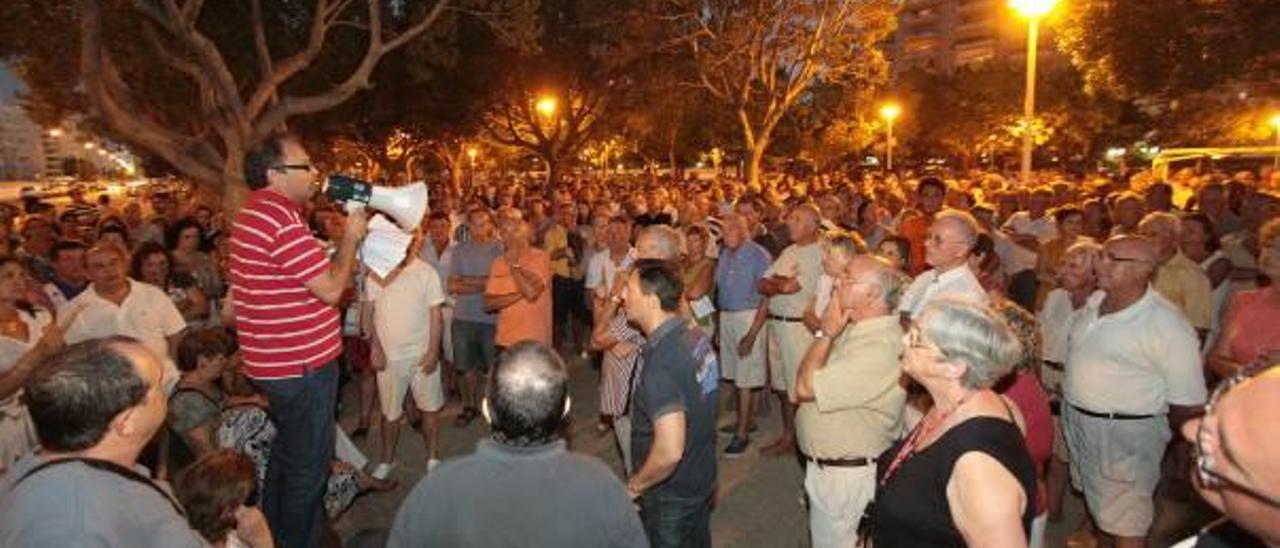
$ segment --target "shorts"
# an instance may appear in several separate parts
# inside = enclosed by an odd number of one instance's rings
[[[802,322],[794,322],[771,320],[768,323],[768,357],[772,388],[777,391],[786,391],[789,396],[794,395],[799,367],[804,355],[813,339],[813,335]]]
[[[455,319],[452,323],[452,339],[454,354],[454,362],[459,371],[477,371],[486,374],[496,362],[497,356],[497,349],[495,345],[496,325]]]
[[[719,356],[722,376],[725,380],[730,381],[738,388],[745,389],[763,387],[766,382],[766,349],[768,337],[768,325],[764,326],[757,335],[750,353],[747,357],[740,357],[737,351],[738,342],[749,330],[756,314],[755,309],[741,311],[721,311],[720,316],[720,326],[719,337],[721,350]]]
[[[424,374],[418,364],[421,360],[420,356],[406,359],[389,359],[385,369],[376,373],[376,377],[382,414],[388,420],[393,421],[401,419],[406,394],[412,392],[414,401],[418,408],[425,412],[437,412],[446,404],[441,379],[441,371],[439,366],[429,375]]]
[[[1086,416],[1063,402],[1062,423],[1070,455],[1071,484],[1083,491],[1090,514],[1102,531],[1112,535],[1130,537],[1145,537],[1149,532],[1154,516],[1154,493],[1161,476],[1161,461],[1172,435],[1165,416],[1161,415],[1146,419],[1116,420]]]

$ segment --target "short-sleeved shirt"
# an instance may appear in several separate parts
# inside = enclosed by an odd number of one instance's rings
[[[162,495],[151,487],[117,474],[93,468],[81,463],[64,463],[42,470],[14,485],[17,481],[44,461],[39,456],[33,455],[18,461],[0,483],[0,547],[51,548],[91,546],[107,548],[160,547],[205,547],[209,546]]]
[[[167,293],[156,286],[129,279],[129,292],[119,305],[102,297],[92,287],[68,303],[66,310],[79,310],[64,337],[68,344],[118,335],[124,335],[137,339],[161,360],[165,368],[165,382],[167,387],[176,381],[178,373],[175,365],[169,357],[168,337],[180,334],[186,327],[186,323]]]
[[[1202,370],[1197,336],[1179,310],[1150,287],[1140,299],[1122,310],[1103,315],[1099,311],[1106,294],[1100,292],[1091,297],[1072,329],[1065,371],[1064,392],[1069,403],[1094,412],[1144,415],[1166,413],[1169,405],[1192,406],[1203,404],[1208,397]]]
[[[798,292],[790,294],[776,294],[769,299],[769,313],[791,318],[797,318],[802,316],[817,287],[818,278],[822,272],[822,245],[816,241],[807,245],[792,244],[785,249],[766,271],[765,276],[781,275],[788,276],[795,275],[800,287]]]
[[[1004,224],[1003,228],[1019,234],[1034,236],[1041,244],[1046,243],[1056,237],[1057,231],[1055,219],[1051,216],[1046,214],[1037,219],[1032,219],[1028,211],[1018,211],[1009,217]]]
[[[501,254],[501,245],[495,241],[484,243],[470,241],[459,244],[453,249],[449,275],[465,277],[488,277],[495,259]],[[497,322],[497,315],[486,312],[484,306],[484,292],[478,292],[467,294],[455,294],[454,320],[493,324]]]
[[[263,189],[253,192],[235,219],[231,232],[229,270],[237,333],[247,376],[261,380],[300,377],[307,369],[319,367],[336,358],[342,350],[338,309],[324,303],[304,285],[329,271],[330,262],[321,243],[312,235],[303,221],[299,205],[273,190]]]
[[[569,239],[568,232],[564,227],[557,223],[552,225],[547,231],[543,239],[543,249],[550,255],[559,250],[568,248],[569,244]],[[569,261],[567,256],[559,259],[551,260],[551,270],[554,276],[564,278],[568,278],[572,275]]]
[[[762,298],[758,291],[758,283],[770,266],[771,258],[767,250],[761,245],[753,241],[745,241],[736,249],[722,247],[715,271],[715,278],[717,305],[720,310],[731,312],[757,309]]]
[[[1181,310],[1193,327],[1207,330],[1213,328],[1213,292],[1209,278],[1199,266],[1180,252],[1178,252],[1157,269],[1152,285],[1158,292]]]
[[[495,341],[498,346],[510,346],[524,340],[538,341],[550,346],[552,342],[552,311],[550,262],[545,251],[530,247],[519,259],[520,266],[541,281],[544,288],[532,302],[522,297],[514,303],[499,311]],[[500,256],[493,262],[485,292],[490,295],[516,294],[519,290],[505,256]]]
[[[374,302],[373,322],[378,335],[378,339],[388,360],[419,358],[425,354],[431,334],[429,317],[432,308],[442,305],[445,300],[439,277],[436,272],[429,264],[415,257],[410,259],[397,275],[384,285],[371,275],[366,279],[364,300]]]
[[[1042,349],[1041,359],[1059,364],[1065,364],[1069,346],[1069,338],[1072,326],[1085,307],[1077,309],[1073,307],[1069,293],[1066,289],[1058,288],[1048,293],[1040,311],[1037,315],[1037,322],[1041,333]]]
[[[608,295],[618,274],[630,268],[635,259],[635,249],[630,247],[621,261],[615,262],[612,258],[610,251],[606,248],[594,254],[589,261],[584,286],[588,290],[601,297]]]
[[[815,372],[813,380],[814,401],[800,404],[796,416],[797,442],[805,454],[815,458],[833,459],[867,457],[875,458],[895,441],[902,432],[906,393],[900,384],[901,370],[899,357],[902,352],[903,330],[896,314],[856,322],[832,342],[832,351],[823,368]]]
[[[903,294],[899,306],[899,311],[907,313],[914,320],[931,300],[939,298],[958,298],[972,301],[981,304],[986,304],[988,300],[987,294],[976,277],[967,266],[961,265],[940,274],[935,268],[925,272],[916,277]]]
[[[675,471],[667,479],[653,487],[651,491],[689,498],[707,496],[713,491],[716,478],[715,432],[717,373],[715,364],[699,358],[695,347],[690,344],[690,329],[680,316],[667,320],[651,333],[642,351],[639,377],[632,403],[632,437],[633,473],[644,464],[653,445],[655,434],[654,424],[668,413],[681,412],[685,414],[685,447]]]

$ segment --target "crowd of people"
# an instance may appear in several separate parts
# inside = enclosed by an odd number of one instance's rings
[[[750,454],[797,459],[812,547],[1045,546],[1046,522],[1060,519],[1067,489],[1082,492],[1089,520],[1068,540],[1071,546],[1147,546],[1160,499],[1192,488],[1224,517],[1180,546],[1280,546],[1280,420],[1271,404],[1280,392],[1280,230],[1280,171],[1079,176],[1045,171],[1026,182],[992,173],[768,175],[757,189],[735,178],[570,175],[553,187],[524,178],[482,180],[463,188],[433,184],[429,215],[410,228],[405,259],[384,275],[361,264],[358,250],[373,221],[323,197],[312,158],[296,138],[281,134],[250,152],[244,170],[251,193],[239,211],[225,215],[189,187],[165,188],[118,206],[106,194],[93,204],[78,190],[61,207],[35,200],[0,210],[0,546],[330,546],[339,543],[331,525],[361,493],[394,489],[404,425],[422,435],[426,472],[402,502],[390,530],[368,531],[347,544],[364,546],[710,547],[719,460]],[[570,373],[598,378],[595,434],[615,438],[621,470],[570,449]],[[439,439],[482,418],[490,432],[470,455],[441,455]],[[356,428],[346,433],[336,421],[343,382],[355,396]],[[775,439],[759,441],[760,422],[775,414],[781,426]],[[358,446],[377,429],[377,454],[369,459]]]

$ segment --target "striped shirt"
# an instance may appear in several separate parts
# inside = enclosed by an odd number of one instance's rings
[[[263,380],[299,377],[309,368],[317,368],[336,358],[341,350],[340,326],[337,309],[324,303],[305,287],[306,282],[328,271],[330,264],[322,246],[307,229],[299,206],[276,192],[264,189],[253,192],[237,216],[231,231],[229,273],[235,309],[237,333],[248,377]]]

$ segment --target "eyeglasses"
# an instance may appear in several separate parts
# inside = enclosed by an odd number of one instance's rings
[[[284,164],[273,166],[273,169],[284,171],[293,170],[306,171],[308,172],[317,171],[313,164]]]
[[[918,349],[929,350],[945,356],[945,352],[932,342],[927,339],[923,333],[922,329],[914,322],[907,332],[907,347],[911,349]]]
[[[1114,262],[1150,262],[1149,260],[1144,258],[1124,257],[1119,256],[1115,255],[1111,252],[1106,252],[1103,254],[1103,258],[1109,261]]]
[[[1196,469],[1199,481],[1204,488],[1217,489],[1228,488],[1245,494],[1272,505],[1280,506],[1280,499],[1266,495],[1216,469],[1215,456],[1212,451],[1206,449],[1211,436],[1216,435],[1205,428],[1207,418],[1213,413],[1225,394],[1243,382],[1280,366],[1280,364],[1264,365],[1259,363],[1240,370],[1236,374],[1220,383],[1213,391],[1205,407],[1205,412],[1198,425],[1195,442]],[[1224,449],[1220,427],[1217,431],[1219,449]]]

